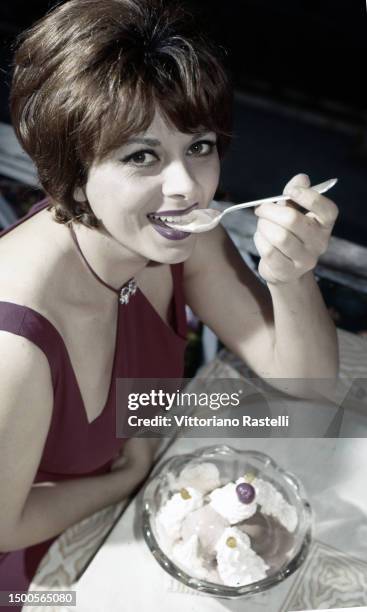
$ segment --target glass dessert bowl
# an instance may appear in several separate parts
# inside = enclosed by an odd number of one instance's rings
[[[261,592],[274,586],[293,573],[304,561],[310,548],[312,528],[312,513],[301,484],[294,475],[283,470],[266,454],[254,451],[240,451],[225,445],[202,448],[190,454],[171,457],[159,467],[159,471],[149,480],[144,490],[142,524],[145,541],[158,563],[173,577],[190,588],[218,597],[232,599]]]

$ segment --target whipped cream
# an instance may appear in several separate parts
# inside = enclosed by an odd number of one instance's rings
[[[260,580],[266,577],[266,571],[270,568],[251,548],[250,538],[238,528],[230,527],[225,529],[216,546],[217,556],[217,570],[220,577],[224,584],[228,586],[243,586]]]
[[[172,547],[172,560],[186,571],[197,578],[206,579],[208,575],[201,558],[198,535],[194,534],[187,540],[178,542]]]
[[[231,482],[220,488],[213,490],[210,495],[210,504],[216,512],[222,516],[232,525],[249,518],[256,513],[257,507],[257,498],[249,504],[245,504],[240,501],[237,495],[236,488],[238,482],[235,483]],[[240,482],[245,482],[243,478]]]
[[[261,507],[261,512],[275,518],[290,532],[294,532],[298,522],[296,509],[285,500],[283,496],[271,483],[259,478],[255,478],[251,483],[256,492],[256,501]],[[245,478],[241,478],[236,481],[236,485],[241,482],[245,482]]]
[[[205,494],[219,487],[220,487],[220,476],[219,471],[216,465],[208,462],[206,462],[199,464],[185,467],[181,473],[178,482],[178,487],[186,487],[190,486]]]
[[[181,525],[184,518],[189,514],[203,505],[203,496],[201,492],[191,487],[181,488],[179,492],[174,494],[158,512],[156,520],[158,531],[164,531],[168,536],[174,540],[179,538],[180,536]]]

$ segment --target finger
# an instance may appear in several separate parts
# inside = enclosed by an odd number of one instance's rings
[[[309,251],[307,249],[303,242],[283,227],[265,219],[260,219],[256,230],[275,248],[289,259],[290,259],[300,267],[308,267],[316,265],[315,256]]]
[[[286,230],[302,242],[313,254],[320,255],[326,251],[330,232],[326,230],[312,217],[309,216],[313,213],[304,214],[291,207],[281,207],[277,204],[265,203],[255,209],[255,213],[260,219],[265,219],[278,225]]]
[[[296,237],[303,242],[307,240],[310,229],[310,223],[306,221],[304,214],[296,210],[290,206],[280,206],[274,203],[264,203],[256,208],[255,215],[262,219],[266,219],[276,224],[292,233]]]
[[[311,213],[313,218],[318,221],[319,224],[325,228],[331,230],[335,222],[338,215],[338,209],[334,202],[310,188],[297,187],[293,187],[287,190],[287,195],[290,195],[292,200],[306,209]]]
[[[281,279],[277,279],[270,268],[263,259],[260,259],[260,261],[258,267],[258,272],[262,278],[268,282],[273,283],[277,283]]]
[[[310,180],[308,175],[303,173],[298,173],[300,174],[295,175],[286,185],[283,191],[284,194],[287,195],[287,191],[292,188],[297,186],[304,187],[306,188],[310,186]]]
[[[293,261],[286,257],[267,240],[260,232],[256,232],[254,236],[254,241],[257,249],[262,260],[271,271],[271,272],[277,280],[284,280],[294,276],[295,270]]]

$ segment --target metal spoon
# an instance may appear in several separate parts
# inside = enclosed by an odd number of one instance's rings
[[[166,225],[172,228],[190,233],[200,233],[208,231],[216,227],[224,216],[230,212],[260,205],[265,202],[279,202],[291,199],[288,195],[281,195],[239,204],[228,207],[223,212],[213,209],[197,209],[190,212],[187,216],[188,222],[183,221],[182,223],[165,221]],[[333,178],[311,187],[314,190],[321,194],[327,191],[337,183],[338,178]]]

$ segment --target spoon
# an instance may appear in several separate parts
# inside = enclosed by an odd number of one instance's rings
[[[200,233],[208,231],[216,227],[222,219],[224,215],[234,211],[256,206],[266,202],[279,202],[291,199],[288,195],[280,195],[239,204],[228,207],[224,211],[220,211],[213,209],[197,209],[190,212],[186,217],[188,222],[171,222],[165,221],[165,224],[171,228],[191,233]],[[333,178],[311,187],[314,190],[321,194],[327,191],[337,183],[338,178]]]

